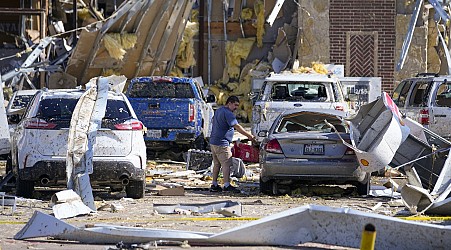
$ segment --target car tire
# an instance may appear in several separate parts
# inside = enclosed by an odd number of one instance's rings
[[[206,148],[207,143],[203,134],[200,134],[195,140],[193,143],[192,148],[200,150],[205,150]]]
[[[30,181],[22,180],[18,176],[16,179],[16,196],[22,197],[25,198],[32,198],[34,189],[34,182]]]
[[[271,195],[272,194],[273,182],[272,180],[266,181],[267,182],[262,181],[261,177],[260,180],[260,186],[259,184],[260,188],[260,193]]]
[[[276,196],[279,195],[280,195],[280,191],[278,185],[278,183],[274,181],[272,183],[272,195]]]
[[[128,198],[139,199],[143,198],[145,194],[145,181],[130,181],[130,183],[125,187],[126,194]]]

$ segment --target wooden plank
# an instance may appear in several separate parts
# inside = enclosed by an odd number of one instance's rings
[[[227,26],[227,33],[228,35],[241,36],[241,32],[240,23],[238,22],[228,22],[226,28]],[[211,22],[210,25],[212,35],[217,35],[224,34],[223,29],[223,22]],[[244,32],[246,36],[247,37],[251,37],[256,35],[256,28],[252,26],[253,25],[249,22],[244,22],[243,25]],[[208,23],[204,21],[204,26],[206,31]]]
[[[156,67],[157,65],[161,60],[161,58],[160,58],[162,54],[166,44],[170,41],[169,38],[171,34],[171,33],[175,33],[173,29],[174,29],[174,25],[176,21],[180,16],[180,15],[184,1],[177,1],[173,8],[170,16],[165,28],[164,32],[159,41],[157,46],[156,47],[155,53],[154,62],[150,70],[150,75],[153,75]]]

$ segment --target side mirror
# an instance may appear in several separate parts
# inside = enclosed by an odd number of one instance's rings
[[[346,101],[354,101],[352,102],[358,101],[358,95],[356,94],[348,94],[346,99],[348,100]]]
[[[214,95],[208,95],[207,98],[207,103],[212,103],[216,102],[216,99]]]
[[[263,131],[259,131],[258,134],[259,137],[267,137],[268,133],[268,131],[266,130],[261,130]]]

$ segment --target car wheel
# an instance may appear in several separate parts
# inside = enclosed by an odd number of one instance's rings
[[[16,196],[27,198],[32,198],[33,193],[34,189],[34,182],[31,181],[21,180],[19,176],[16,179]]]
[[[275,195],[276,196],[280,194],[279,187],[278,188],[278,183],[274,181],[272,183],[272,195]]]
[[[143,198],[145,194],[145,181],[130,181],[130,182],[126,187],[126,194],[128,198],[132,198],[137,199]]]
[[[264,194],[272,194],[272,190],[273,182],[274,181],[270,180],[266,182],[262,181],[261,177],[260,180],[260,192]]]
[[[200,134],[195,140],[192,146],[192,148],[200,150],[205,150],[207,144],[203,134]]]

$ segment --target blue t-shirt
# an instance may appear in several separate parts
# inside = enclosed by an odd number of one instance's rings
[[[234,125],[239,124],[235,116],[232,111],[225,106],[223,106],[215,111],[212,121],[212,130],[210,138],[210,144],[220,146],[229,146],[230,142],[232,142],[234,131]]]

